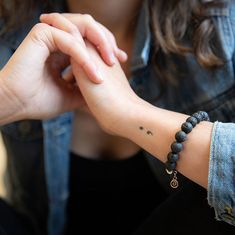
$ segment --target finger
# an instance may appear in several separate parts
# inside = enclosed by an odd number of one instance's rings
[[[72,70],[71,65],[69,66],[62,71],[61,76],[66,82],[70,83],[74,83],[75,81],[75,80]]]
[[[126,62],[128,58],[128,57],[125,51],[124,51],[119,48],[118,48],[116,40],[114,36],[107,28],[102,25],[103,24],[98,23],[99,25],[102,29],[106,35],[106,36],[112,44],[112,46],[114,49],[115,54],[118,59],[122,62]]]
[[[50,13],[52,14],[43,14],[40,18],[41,22],[49,24],[55,27],[70,33],[76,35],[79,33],[79,40],[83,42],[84,45],[83,37],[85,37],[89,40],[95,45],[96,45],[101,54],[102,57],[107,64],[112,65],[115,63],[114,53],[113,53],[112,49],[108,44],[108,42],[100,29],[98,32],[96,25],[96,21],[94,19],[93,21],[88,19],[89,17],[85,16],[81,17],[82,15],[75,14],[77,15],[75,16],[80,18],[78,20],[76,25],[71,21],[64,16],[64,14],[54,13]],[[81,34],[80,32],[82,32],[82,36]]]
[[[91,63],[92,60],[87,52],[85,43],[82,36],[79,31],[77,27],[70,21],[67,19],[62,15],[58,13],[52,13],[48,14],[44,14],[40,16],[41,23],[42,22],[48,24],[56,28],[64,31],[72,35],[76,38],[78,43],[80,43],[81,47],[84,47],[83,53],[85,53],[87,54],[85,58],[89,59],[88,60],[86,64]],[[73,76],[66,74],[66,75],[65,79],[69,80],[73,80]],[[95,64],[91,65],[88,66],[92,67],[92,71],[93,70],[95,66]],[[97,72],[96,71],[95,76],[97,76]],[[94,74],[94,71],[91,72]]]
[[[106,34],[96,21],[89,15],[75,14],[61,14],[65,17],[78,27],[80,32],[82,35],[84,37],[94,45],[96,46],[105,62],[109,64],[109,65],[113,65],[115,62],[115,47],[113,46],[113,42],[108,39]]]
[[[43,23],[45,23],[71,34],[85,47],[85,44],[83,38],[78,29],[73,23],[65,18],[65,17],[58,13],[51,13],[49,14],[42,14],[40,17],[40,21]]]
[[[34,42],[36,41],[40,45],[43,43],[49,51],[48,50],[48,55],[53,52],[58,50],[71,57],[83,68],[90,80],[96,83],[100,83],[103,80],[97,67],[91,58],[86,48],[80,43],[70,34],[61,30],[48,25],[43,23],[38,23],[33,29],[30,34],[30,36]]]

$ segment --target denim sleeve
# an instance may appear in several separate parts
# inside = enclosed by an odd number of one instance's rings
[[[217,220],[221,220],[235,226],[235,123],[225,123],[215,122],[212,133],[211,147],[210,154],[209,174],[208,185],[208,200],[209,204],[214,208],[216,217]]]

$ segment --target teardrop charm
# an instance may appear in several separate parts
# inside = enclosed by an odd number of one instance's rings
[[[171,181],[170,182],[170,186],[175,189],[178,188],[179,184],[177,178],[177,171],[174,171],[173,175],[174,173],[174,175]]]
[[[177,179],[173,178],[170,183],[170,186],[175,189],[176,188],[178,188],[179,184]]]

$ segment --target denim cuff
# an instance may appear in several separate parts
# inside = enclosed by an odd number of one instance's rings
[[[224,221],[230,224],[235,226],[235,123],[225,123],[215,122],[213,127],[211,143],[210,154],[209,170],[208,187],[208,201],[209,205],[213,207],[215,211],[216,219]]]

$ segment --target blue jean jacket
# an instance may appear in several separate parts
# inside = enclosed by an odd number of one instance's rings
[[[159,99],[155,99],[160,92],[159,76],[154,71],[149,59],[151,52],[151,33],[149,27],[149,15],[146,1],[144,1],[137,26],[132,62],[132,76],[130,83],[135,92],[142,98],[156,106],[179,112],[190,114],[198,110],[204,110],[208,112],[214,124],[211,142],[209,173],[208,198],[209,204],[215,209],[216,219],[225,221],[231,225],[235,225],[235,104],[235,75],[234,71],[235,65],[234,55],[235,43],[235,1],[226,1],[222,9],[215,8],[206,13],[212,17],[215,24],[216,34],[213,40],[220,56],[227,62],[221,68],[213,70],[208,70],[200,66],[192,54],[185,57],[174,55],[163,55],[165,63],[171,72],[171,65],[178,71],[173,75],[179,83],[175,84],[168,84],[165,92]],[[69,156],[73,117],[73,113],[65,113],[53,119],[45,121],[31,121],[27,120],[14,123],[1,127],[3,138],[6,146],[8,157],[7,185],[8,193],[8,198],[15,207],[27,214],[36,221],[35,226],[40,222],[48,225],[47,229],[48,235],[61,235],[66,221],[66,209],[69,192],[68,186]],[[0,38],[0,67],[3,67],[30,29],[38,20],[39,12],[35,12],[35,18],[21,29]],[[168,187],[168,180],[165,176],[164,165],[147,153],[145,153],[156,176],[164,187]],[[48,217],[45,215],[48,210]],[[63,11],[62,6],[59,10]]]

